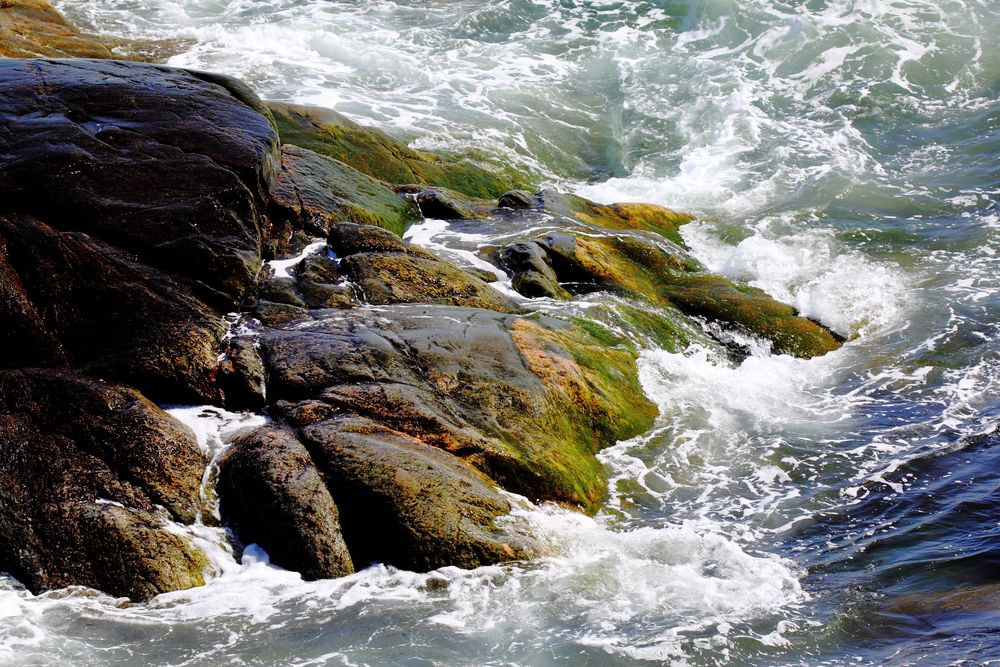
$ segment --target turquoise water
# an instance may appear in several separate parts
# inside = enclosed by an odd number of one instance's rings
[[[248,80],[264,97],[328,106],[407,138],[419,147],[445,149],[532,171],[541,181],[602,201],[652,201],[697,214],[684,236],[695,253],[714,270],[765,289],[853,340],[842,351],[809,362],[759,353],[736,366],[697,346],[682,354],[648,350],[641,360],[643,386],[663,414],[655,431],[602,453],[612,481],[607,507],[595,520],[552,508],[520,510],[516,516],[554,544],[558,556],[523,565],[422,575],[378,567],[339,581],[305,583],[252,550],[240,564],[220,554],[221,575],[206,587],[126,607],[83,590],[33,597],[9,581],[0,586],[0,661],[9,664],[589,665],[1000,664],[1000,519],[1000,438],[988,436],[1000,419],[1000,211],[1000,3],[971,1],[709,2],[534,0],[63,0],[57,4],[80,25],[112,34],[180,41],[171,64],[228,72]],[[487,239],[434,221],[410,233],[441,252],[459,253]]]

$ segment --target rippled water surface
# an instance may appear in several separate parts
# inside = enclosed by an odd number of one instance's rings
[[[268,565],[266,554],[250,548],[239,564],[223,549],[216,555],[223,573],[206,587],[130,606],[81,590],[32,597],[10,581],[0,584],[0,662],[7,664],[585,665],[1000,664],[1000,438],[989,435],[1000,420],[1000,211],[1000,2],[896,0],[817,1],[739,0],[62,0],[57,5],[81,25],[108,34],[173,41],[173,65],[223,71],[245,78],[266,98],[330,106],[413,142],[531,171],[539,180],[602,201],[650,201],[693,212],[699,219],[683,230],[689,246],[711,269],[765,289],[851,339],[842,350],[809,362],[759,352],[737,366],[698,344],[681,353],[647,349],[640,361],[643,386],[662,411],[654,431],[601,453],[612,479],[608,504],[593,520],[559,509],[523,507],[508,519],[530,525],[560,555],[521,565],[417,574],[376,567],[338,581],[310,582]],[[410,231],[416,241],[455,256],[490,240],[479,230],[430,221]],[[187,409],[176,414],[199,427],[209,450],[243,427],[238,416]]]

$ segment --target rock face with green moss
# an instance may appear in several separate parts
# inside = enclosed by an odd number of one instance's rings
[[[468,162],[445,159],[432,154],[414,150],[378,130],[361,126],[338,113],[326,109],[271,102],[269,106],[283,143],[290,144],[328,156],[374,178],[395,185],[415,184],[443,187],[471,197],[495,198],[516,185],[513,178]]]

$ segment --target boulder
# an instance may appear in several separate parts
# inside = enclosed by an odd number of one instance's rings
[[[202,585],[207,557],[185,537],[169,530],[164,520],[193,523],[200,509],[199,493],[205,461],[192,432],[131,389],[51,370],[0,370],[0,568],[10,572],[34,592],[72,585],[82,585],[143,601],[159,593]]]
[[[445,188],[432,188],[421,185],[409,184],[395,187],[395,192],[407,200],[415,203],[424,218],[448,220],[463,219],[486,219],[495,207],[494,202],[481,199],[476,199]]]
[[[519,304],[478,278],[446,261],[433,258],[416,257],[402,253],[362,253],[348,256],[341,261],[341,269],[357,287],[365,302],[372,304],[417,303],[442,304],[480,308],[502,312],[516,312],[520,310]]]
[[[83,35],[45,0],[3,0],[0,4],[0,57],[15,58],[49,57],[56,58],[112,58],[109,48],[93,37]]]
[[[0,59],[0,138],[6,148],[0,156],[0,213],[25,213],[60,231],[78,231],[117,247],[195,288],[196,295],[218,308],[230,309],[252,293],[261,259],[261,206],[270,189],[279,166],[277,136],[270,122],[254,108],[264,108],[242,83],[227,78],[138,63],[98,60],[57,61]]]
[[[275,416],[301,429],[341,413],[356,414],[459,457],[509,490],[536,500],[554,500],[594,510],[605,492],[604,472],[594,456],[599,449],[642,432],[652,424],[657,409],[644,397],[637,379],[636,350],[599,325],[583,325],[540,316],[522,317],[480,309],[449,306],[388,306],[373,310],[343,311],[336,316],[297,322],[293,327],[262,332],[261,348],[269,379],[268,392]]]
[[[463,160],[442,158],[429,153],[414,150],[379,130],[362,126],[331,110],[283,103],[269,102],[270,107],[283,143],[291,144],[326,155],[376,179],[392,184],[415,184],[443,187],[468,196],[489,199],[496,198],[512,187],[514,179]]]
[[[376,562],[422,572],[448,566],[468,568],[527,558],[538,551],[528,538],[499,529],[496,520],[512,508],[493,483],[462,460],[414,438],[359,417],[341,416],[303,429],[303,438],[316,458],[343,513],[343,531],[356,567],[360,568]]]
[[[354,567],[342,536],[338,509],[309,453],[290,431],[271,427],[263,427],[241,438],[230,447],[220,460],[218,489],[221,516],[245,544],[256,543],[267,551],[273,563],[300,573],[307,579],[331,578],[353,573]]]

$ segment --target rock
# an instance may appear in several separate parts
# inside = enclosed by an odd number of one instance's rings
[[[489,199],[495,198],[512,187],[514,179],[461,160],[444,158],[414,150],[378,130],[361,126],[335,112],[326,109],[271,102],[269,106],[273,114],[283,143],[298,146],[330,157],[374,178],[393,184],[416,184],[443,187],[468,196]]]
[[[256,543],[266,550],[274,564],[301,573],[305,579],[334,578],[354,572],[350,554],[342,536],[338,509],[308,451],[289,431],[271,427],[263,427],[237,440],[220,460],[218,489],[221,515],[245,544]]]
[[[550,190],[546,190],[536,194],[536,200],[541,209],[552,215],[570,218],[589,225],[612,230],[642,230],[654,232],[683,248],[684,242],[679,232],[679,227],[693,220],[694,216],[676,212],[653,204],[624,203],[605,205],[599,204],[575,195],[571,195]]]
[[[0,215],[0,269],[6,276],[0,289],[11,296],[0,304],[11,315],[23,314],[5,334],[20,344],[0,348],[0,369],[33,365],[71,367],[97,376],[131,384],[156,399],[173,402],[211,402],[218,396],[214,378],[223,328],[221,319],[202,303],[191,297],[186,288],[161,272],[131,260],[126,254],[83,233],[60,231],[25,216]]]
[[[269,121],[252,107],[261,105],[242,84],[227,78],[138,63],[91,60],[64,61],[0,59],[0,133],[6,150],[0,156],[0,212],[26,213],[57,230],[82,232],[116,246],[193,287],[197,296],[217,308],[230,309],[251,294],[260,264],[260,209],[278,170],[277,137]]]
[[[537,206],[538,202],[535,196],[528,192],[523,190],[511,190],[499,196],[498,205],[499,208],[519,209],[529,209]]]
[[[284,145],[282,149],[282,169],[273,192],[270,209],[272,222],[276,224],[286,224],[292,229],[302,229],[313,236],[326,236],[335,224],[343,221],[382,227],[400,235],[420,214],[413,203],[402,200],[385,184],[338,161],[293,145]]]
[[[512,287],[521,294],[530,298],[543,297],[567,300],[572,298],[569,292],[559,285],[559,279],[551,265],[547,253],[542,245],[534,241],[511,244],[500,251],[499,264],[505,268],[513,275]]]
[[[773,299],[761,290],[736,285],[724,277],[703,273],[700,264],[677,246],[664,245],[637,233],[608,236],[577,235],[565,233],[545,235],[539,242],[549,253],[552,266],[559,276],[559,282],[573,291],[586,292],[597,286],[630,296],[677,308],[686,314],[731,326],[745,333],[771,341],[775,353],[807,358],[824,354],[840,347],[844,340],[823,326],[799,315],[794,308]]]
[[[111,51],[97,39],[83,35],[45,0],[3,0],[0,4],[0,57],[15,58],[49,57],[58,58],[112,58]]]
[[[361,253],[345,257],[341,262],[341,268],[356,286],[367,303],[376,304],[417,303],[444,304],[480,308],[501,312],[518,312],[521,306],[480,279],[443,260],[423,258],[401,253]]]
[[[263,411],[265,404],[265,380],[263,367],[253,339],[249,337],[238,337],[230,340],[225,357],[219,365],[217,375],[217,383],[220,390],[222,404],[229,411],[249,410],[255,412]]]
[[[407,253],[412,251],[413,247],[406,243],[397,235],[387,230],[375,226],[346,223],[341,223],[331,228],[328,238],[329,247],[336,255],[341,258],[360,253],[371,252],[386,252]]]
[[[528,539],[498,529],[496,519],[510,512],[511,506],[491,482],[459,458],[407,436],[361,418],[343,416],[305,428],[302,436],[318,460],[338,505],[349,509],[342,514],[343,531],[357,569],[376,562],[422,572],[448,566],[468,568],[526,558],[538,552]]]
[[[685,313],[717,322],[727,323],[746,333],[771,341],[774,353],[806,358],[823,355],[840,347],[845,340],[819,323],[801,316],[793,307],[775,300],[761,290],[752,287],[738,286],[719,276],[693,275],[677,279],[662,287],[662,294]]]
[[[294,328],[262,332],[261,347],[269,379],[268,394],[278,416],[301,428],[341,412],[356,414],[456,455],[510,490],[536,500],[553,500],[595,509],[605,490],[603,472],[594,455],[600,448],[639,433],[651,425],[657,410],[644,396],[638,383],[635,350],[598,325],[585,326],[537,316],[526,318],[478,309],[447,306],[391,306],[373,310],[345,311],[339,317],[297,322]]]
[[[66,353],[58,339],[48,328],[32,301],[7,255],[4,237],[0,232],[0,318],[6,325],[0,329],[0,367],[22,366],[39,367],[67,367]]]
[[[0,565],[35,592],[72,585],[85,585],[141,601],[163,592],[201,585],[207,564],[204,554],[184,537],[165,529],[164,518],[191,523],[199,510],[199,491],[205,462],[192,433],[133,390],[54,370],[0,371]]]
[[[515,242],[496,251],[480,254],[511,274],[513,288],[525,296],[563,299],[598,291],[606,291],[653,307],[676,309],[686,317],[701,318],[771,342],[773,352],[806,358],[823,354],[838,348],[844,340],[820,324],[800,316],[794,308],[773,299],[760,290],[737,285],[723,277],[706,273],[701,263],[680,246],[666,238],[663,230],[621,229],[612,233],[593,223],[563,216],[551,219],[546,224],[554,231]],[[673,322],[652,323],[647,312],[640,327],[662,347],[675,350],[681,338],[673,339],[669,334],[677,329]],[[504,223],[522,226],[534,235],[540,223],[527,211],[528,219],[518,223],[517,215],[505,215]]]
[[[429,188],[424,185],[410,185],[395,186],[395,192],[407,200],[414,202],[424,218],[448,220],[459,219],[483,219],[489,217],[490,213],[493,208],[492,202],[472,198],[444,188]]]
[[[256,305],[253,311],[253,316],[261,322],[265,327],[279,327],[300,319],[309,318],[308,310],[303,307],[295,306],[281,303],[277,303],[265,300],[261,300]]]

